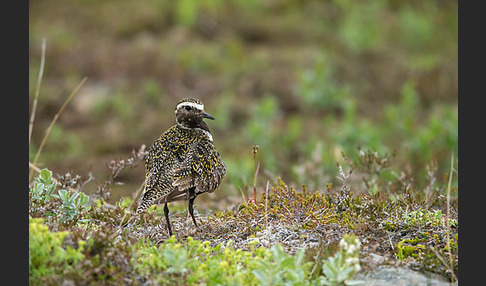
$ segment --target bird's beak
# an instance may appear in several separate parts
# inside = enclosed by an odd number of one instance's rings
[[[205,118],[213,120],[215,119],[213,116],[203,111],[202,114],[204,119]]]

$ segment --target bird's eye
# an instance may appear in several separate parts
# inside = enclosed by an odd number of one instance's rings
[[[189,111],[193,108],[191,106],[187,105],[186,104],[185,108],[188,112]]]

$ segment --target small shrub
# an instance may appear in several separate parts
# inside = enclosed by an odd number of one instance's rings
[[[62,224],[69,225],[88,222],[89,218],[87,217],[89,196],[88,196],[81,192],[78,192],[71,195],[69,191],[62,189],[58,191],[58,194],[54,194],[56,187],[56,182],[52,181],[52,172],[47,169],[43,169],[35,180],[34,185],[29,188],[30,206],[29,211],[31,215],[49,217],[50,220],[59,219]]]

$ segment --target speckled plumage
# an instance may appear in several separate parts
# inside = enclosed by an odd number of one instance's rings
[[[203,103],[197,99],[183,99],[177,103],[175,113],[176,123],[161,135],[148,150],[145,156],[146,183],[144,191],[138,202],[137,213],[142,213],[153,204],[164,204],[164,211],[166,218],[169,235],[172,235],[168,215],[167,203],[182,200],[189,200],[189,212],[193,218],[193,222],[197,226],[193,213],[192,204],[197,195],[206,192],[212,192],[220,186],[222,180],[226,174],[226,167],[214,145],[210,130],[202,118],[215,119],[205,112]]]

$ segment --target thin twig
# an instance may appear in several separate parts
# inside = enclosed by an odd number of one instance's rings
[[[267,181],[265,195],[265,228],[267,231],[268,225],[267,209],[268,207],[268,195],[269,185],[269,181]]]
[[[447,189],[447,200],[446,225],[447,229],[446,236],[448,249],[449,261],[450,267],[453,268],[453,262],[450,243],[450,225],[449,221],[450,217],[450,202],[451,182],[452,182],[454,158],[453,154],[451,154],[451,164],[449,177]],[[454,280],[453,282],[458,279],[454,276],[453,269],[451,269],[451,273]]]
[[[29,145],[30,147],[31,138],[35,116],[37,105],[39,95],[40,87],[43,75],[45,59],[46,38],[43,38],[42,41],[41,56],[41,60],[40,65],[35,94],[32,107],[32,111],[29,124]]]
[[[52,128],[57,121],[57,120],[64,110],[67,105],[74,96],[78,91],[87,79],[87,77],[84,77],[83,79],[73,91],[70,95],[66,100],[59,110],[55,115],[54,118],[48,127],[34,159],[32,163],[34,165],[36,165],[38,159],[46,142]],[[34,170],[32,168],[29,174],[29,181],[31,181],[32,175]]]

